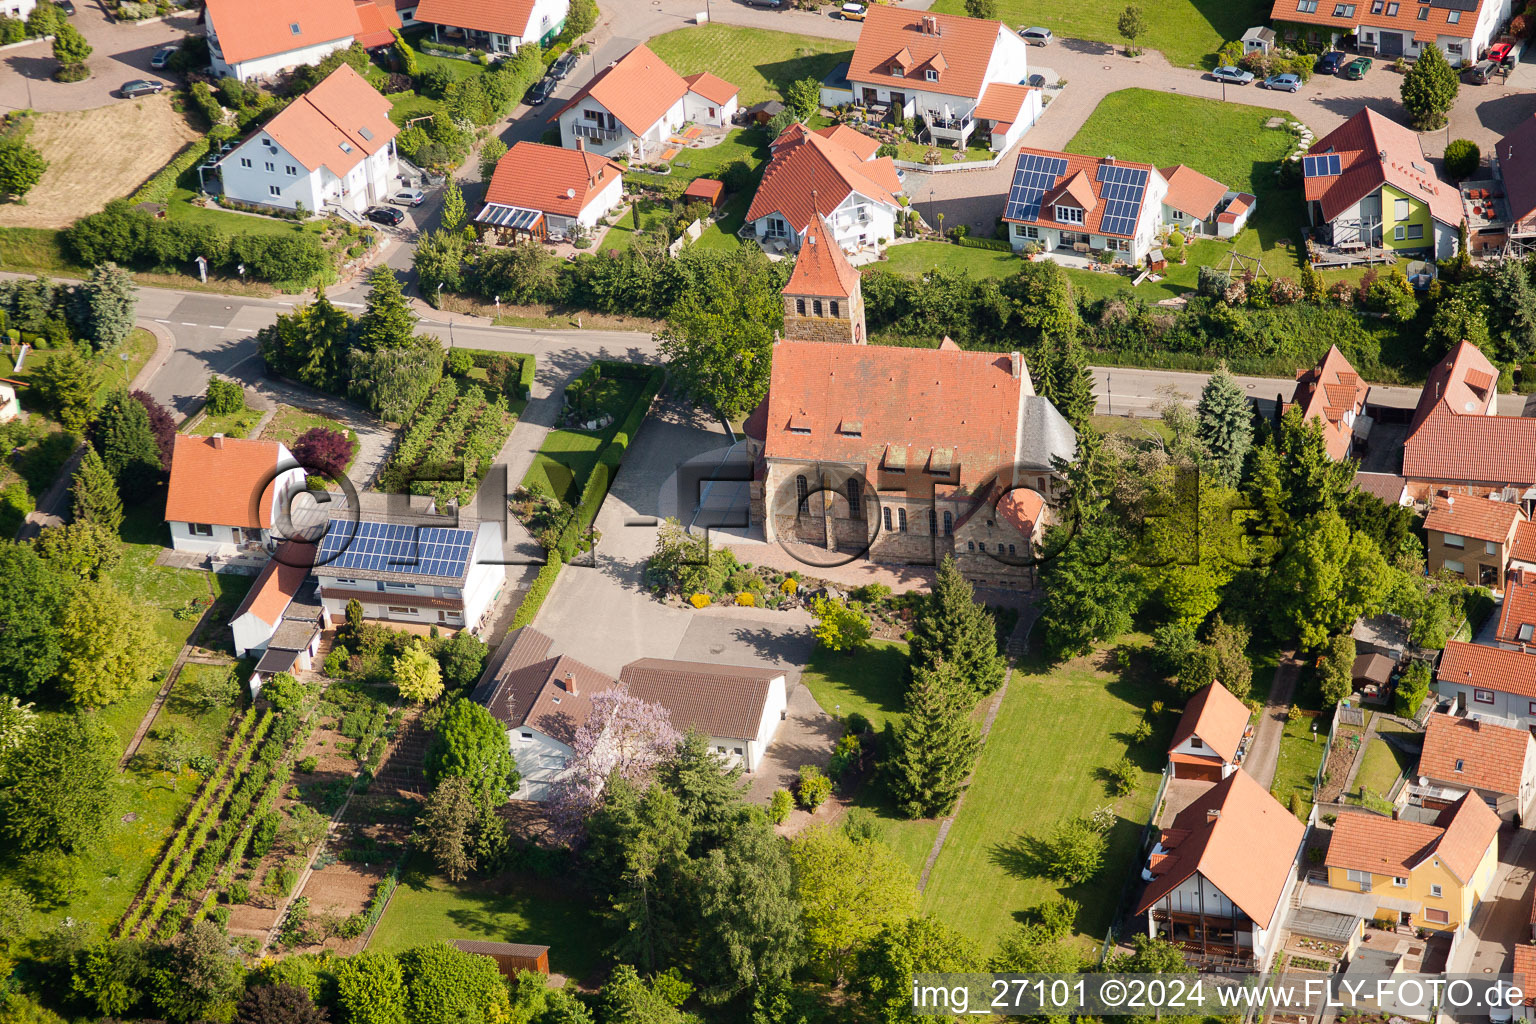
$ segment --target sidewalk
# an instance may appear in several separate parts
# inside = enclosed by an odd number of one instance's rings
[[[1253,741],[1243,767],[1254,779],[1267,789],[1272,783],[1276,772],[1281,739],[1299,675],[1300,665],[1291,654],[1285,654],[1276,669],[1268,703],[1263,710]]]

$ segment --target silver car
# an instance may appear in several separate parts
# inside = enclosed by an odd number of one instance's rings
[[[1024,27],[1020,29],[1020,36],[1031,45],[1045,46],[1053,41],[1053,32],[1047,28],[1035,26],[1036,27]]]
[[[1246,85],[1252,82],[1255,77],[1253,73],[1234,66],[1228,65],[1215,68],[1211,73],[1212,78],[1225,83],[1240,85]]]
[[[1264,89],[1284,91],[1295,93],[1299,91],[1301,84],[1299,76],[1293,73],[1284,73],[1271,76],[1260,83]]]

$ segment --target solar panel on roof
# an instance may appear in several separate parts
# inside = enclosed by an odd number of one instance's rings
[[[1340,155],[1334,153],[1303,157],[1304,177],[1334,176],[1341,173],[1341,162]]]
[[[1006,218],[1028,221],[1036,219],[1039,214],[1041,197],[1055,185],[1056,179],[1066,170],[1067,162],[1064,158],[1043,156],[1038,154],[1024,153],[1018,159],[1005,213]]]
[[[315,565],[342,569],[357,569],[423,576],[460,577],[464,574],[474,543],[474,531],[448,528],[420,527],[408,524],[331,519],[321,544]]]
[[[1095,176],[1100,183],[1100,194],[1106,205],[1100,221],[1100,230],[1106,234],[1133,235],[1143,202],[1148,175],[1147,169],[1106,163],[1101,163]]]

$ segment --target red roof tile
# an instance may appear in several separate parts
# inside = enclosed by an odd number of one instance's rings
[[[650,128],[690,90],[686,81],[642,43],[597,75],[549,119],[554,120],[589,96],[611,113],[634,134],[641,134]]]
[[[988,84],[973,114],[974,118],[995,121],[1006,124],[1011,124],[1017,120],[1032,90],[1030,86],[998,82],[993,82]]]
[[[360,28],[356,41],[366,48],[371,49],[392,44],[394,36],[391,30],[400,30],[402,24],[394,5],[394,0],[355,0],[356,9],[359,20]]]
[[[1401,505],[1406,487],[1406,481],[1403,477],[1390,473],[1356,472],[1354,479],[1355,487],[1378,498],[1389,505]]]
[[[739,87],[711,73],[702,72],[683,78],[689,90],[707,100],[723,105],[739,94]]]
[[[1536,946],[1524,943],[1517,943],[1513,948],[1512,984],[1527,994],[1524,999],[1524,1006],[1536,1006]],[[1536,923],[1536,902],[1533,902],[1531,916],[1532,923]]]
[[[1518,573],[1511,575],[1507,582],[1495,638],[1502,643],[1536,646],[1536,574]],[[1527,626],[1533,626],[1532,635],[1521,637],[1521,630]]]
[[[875,157],[881,144],[879,140],[846,125],[838,124],[816,130],[814,134],[819,135],[853,152],[860,161],[869,161]]]
[[[1433,825],[1405,819],[1400,820],[1365,812],[1340,813],[1334,826],[1325,862],[1326,866],[1406,877],[1414,867],[1430,854],[1443,835],[1443,830]]]
[[[1510,551],[1511,560],[1525,562],[1536,565],[1536,524],[1527,520],[1517,523],[1513,542]]]
[[[1126,233],[1104,232],[1101,224],[1107,205],[1102,199],[1103,182],[1097,180],[1099,166],[1109,160],[1062,152],[1021,148],[1016,151],[1018,160],[1029,154],[1066,160],[1066,166],[1054,185],[1042,198],[1038,217],[1027,221],[1004,216],[1004,220],[1043,226],[1060,227],[1067,230],[1129,238],[1134,236],[1134,230]],[[1071,197],[1064,205],[1080,207],[1085,213],[1083,222],[1056,221],[1054,213],[1057,201],[1064,197]],[[1151,165],[1115,159],[1114,165],[1146,170],[1150,174],[1157,172]],[[1138,208],[1137,224],[1143,211]]]
[[[1525,519],[1517,504],[1465,496],[1460,498],[1432,498],[1423,528],[1427,530],[1500,543],[1507,542],[1517,522]]]
[[[1529,748],[1535,743],[1528,729],[1502,726],[1469,718],[1461,718],[1443,714],[1432,714],[1427,721],[1418,773],[1436,781],[1459,784],[1498,794],[1515,795],[1520,793]]]
[[[707,200],[713,205],[718,205],[724,194],[724,183],[715,179],[701,177],[691,181],[682,195],[686,198],[694,198]]]
[[[1536,418],[1457,414],[1443,401],[1435,405],[1404,444],[1403,475],[1409,479],[1445,482],[1468,481],[1495,487],[1536,484]]]
[[[1400,31],[1422,43],[1434,42],[1439,35],[1465,39],[1471,39],[1480,17],[1475,4],[1473,11],[1460,12],[1460,21],[1451,22],[1449,17],[1452,9],[1449,5],[1423,5],[1405,2],[1393,5],[1397,14],[1372,14],[1369,0],[1360,0],[1355,18],[1342,20],[1332,15],[1333,6],[1317,5],[1309,12],[1301,10],[1299,0],[1274,0],[1270,17],[1272,21],[1318,25],[1346,33],[1353,32],[1357,25]],[[1419,21],[1420,9],[1428,11],[1428,18]]]
[[[527,208],[565,216],[575,217],[600,193],[622,177],[622,168],[612,160],[592,152],[556,147],[528,141],[519,141],[498,161],[485,195],[485,202]]]
[[[1536,700],[1536,656],[1519,651],[1452,640],[1447,644],[1437,670],[1437,678],[1441,683],[1488,689]],[[1506,592],[1506,604],[1510,596]]]
[[[1512,222],[1522,221],[1536,213],[1536,173],[1531,172],[1536,166],[1536,113],[1520,121],[1515,128],[1496,143],[1495,154],[1502,172],[1507,201]]]
[[[1455,346],[1429,371],[1410,426],[1410,434],[1414,432],[1436,406],[1444,402],[1451,411],[1459,415],[1485,415],[1495,401],[1496,391],[1491,385],[1497,378],[1497,372],[1484,354],[1473,344],[1463,341]]]
[[[850,298],[859,287],[859,274],[844,255],[824,217],[818,214],[814,225],[807,233],[797,254],[792,275],[783,290],[784,294]]]
[[[1463,215],[1459,190],[1439,179],[1423,152],[1417,135],[1408,128],[1366,107],[1312,146],[1308,154],[1337,153],[1341,158],[1341,174],[1303,178],[1306,201],[1320,203],[1325,219],[1332,221],[1386,183],[1403,193],[1424,203],[1434,218],[1447,225],[1459,225]]]
[[[1349,452],[1353,426],[1344,424],[1346,414],[1352,412],[1358,414],[1363,411],[1368,386],[1359,376],[1338,347],[1333,345],[1318,365],[1300,376],[1291,402],[1302,407],[1304,418],[1316,418],[1322,421],[1329,455],[1336,460],[1345,458]]]
[[[1227,186],[1187,166],[1180,164],[1158,171],[1168,183],[1168,192],[1162,202],[1173,209],[1178,210],[1198,220],[1208,220],[1228,191]]]
[[[164,516],[167,521],[210,524],[248,528],[267,528],[271,526],[271,497],[281,450],[278,442],[176,434]]]
[[[290,542],[281,545],[276,556],[270,559],[258,575],[244,599],[231,618],[231,623],[249,612],[269,626],[277,626],[286,610],[303,585],[311,570],[310,566],[296,563],[307,557],[312,558],[317,546],[311,544],[298,544]]]
[[[496,33],[518,37],[529,36],[529,20],[535,6],[535,0],[421,0],[415,14],[416,20],[433,24]]]
[[[978,99],[986,87],[985,74],[1002,33],[1011,32],[1001,22],[881,5],[869,6],[849,68],[848,79],[852,84],[868,83]],[[890,73],[893,63],[901,65],[905,73],[899,77]],[[938,35],[924,30],[929,18],[937,27]],[[937,81],[926,81],[926,71],[937,70]]]
[[[233,64],[291,52],[355,36],[362,30],[353,0],[263,0],[259,4],[246,0],[207,0],[206,13],[226,62]]]
[[[1483,799],[1469,792],[1449,808],[1445,809],[1435,823],[1446,831],[1436,851],[1444,863],[1458,879],[1465,882],[1469,881],[1491,844],[1495,842],[1501,822],[1498,816]]]
[[[308,170],[313,171],[323,166],[341,178],[367,157],[387,147],[400,129],[389,119],[390,103],[349,65],[342,64],[324,80],[279,113],[261,129],[259,134],[270,136]]]
[[[797,234],[805,231],[816,214],[828,217],[852,193],[856,192],[873,201],[894,207],[898,205],[895,196],[903,190],[894,163],[889,157],[865,161],[853,150],[834,140],[815,133],[801,133],[786,138],[788,131],[774,142],[775,147],[746,217],[748,222],[777,212]]]
[[[1228,764],[1235,760],[1251,714],[1247,706],[1220,682],[1214,682],[1201,688],[1189,700],[1169,746],[1170,752],[1193,736],[1197,737]]]
[[[999,498],[996,507],[998,517],[1020,531],[1027,538],[1032,537],[1045,512],[1045,502],[1043,497],[1033,489],[1021,487],[1010,490]]]

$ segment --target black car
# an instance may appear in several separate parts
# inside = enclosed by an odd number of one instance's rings
[[[388,226],[397,226],[406,220],[405,213],[400,209],[392,207],[373,207],[368,209],[365,215],[370,221]]]
[[[1336,75],[1348,60],[1347,56],[1344,52],[1335,50],[1325,54],[1315,63],[1314,72],[1318,74]]]
[[[124,98],[136,98],[141,96],[160,93],[165,87],[164,83],[150,80],[134,80],[124,83],[118,93]]]
[[[779,9],[785,6],[785,0],[743,0],[744,3],[750,6],[762,7],[772,9]]]
[[[67,16],[74,16],[77,12],[72,0],[56,0],[56,5],[63,14]]]
[[[574,70],[579,59],[577,54],[567,51],[554,61],[549,70],[549,76],[557,81],[563,80]]]
[[[538,81],[529,91],[525,99],[526,103],[532,106],[537,106],[546,102],[551,96],[557,86],[556,80],[551,77],[547,76]]]

